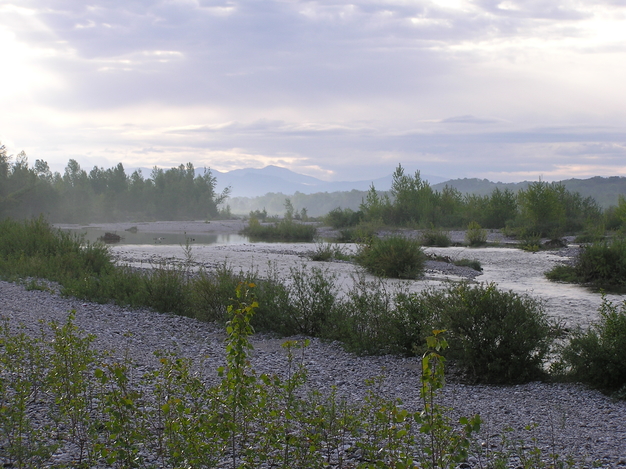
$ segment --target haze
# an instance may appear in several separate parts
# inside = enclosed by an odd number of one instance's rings
[[[61,172],[71,157],[87,170],[94,166],[171,167],[187,162],[221,171],[275,165],[329,181],[374,179],[390,173],[400,163],[408,169],[446,178],[479,177],[503,182],[529,179],[560,180],[575,177],[626,175],[626,5],[622,1],[450,0],[428,1],[376,0],[340,1],[262,0],[82,1],[0,0],[0,105],[0,141],[14,154],[25,149],[31,163],[37,158],[48,162],[52,170]]]

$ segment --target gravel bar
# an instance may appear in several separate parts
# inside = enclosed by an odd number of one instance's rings
[[[449,381],[442,393],[442,403],[454,408],[454,414],[470,416],[479,413],[485,422],[478,438],[486,445],[494,443],[505,427],[511,427],[510,439],[523,438],[528,443],[535,437],[537,446],[546,449],[546,454],[555,450],[560,454],[570,454],[578,461],[598,461],[601,467],[613,468],[626,467],[626,401],[617,401],[577,384],[552,384],[536,382],[514,386],[477,386]],[[70,310],[76,310],[75,324],[83,330],[97,336],[95,347],[131,355],[141,371],[153,369],[157,364],[153,354],[154,350],[170,350],[194,360],[209,380],[217,379],[216,369],[225,363],[223,346],[225,335],[221,327],[184,317],[156,313],[143,309],[130,309],[108,304],[99,304],[63,297],[53,292],[36,290],[28,291],[20,284],[0,282],[0,317],[10,318],[12,323],[22,323],[27,331],[40,332],[40,320],[64,322]],[[415,358],[401,358],[389,356],[361,357],[347,353],[337,344],[312,339],[304,359],[309,375],[309,386],[324,389],[336,386],[341,393],[355,401],[361,400],[365,392],[364,379],[385,375],[383,389],[390,397],[400,398],[410,410],[419,410],[420,360]],[[253,365],[257,371],[281,374],[286,368],[286,357],[280,345],[285,339],[256,335],[252,341],[255,347]],[[529,432],[523,428],[534,423],[536,428]],[[470,458],[469,464],[476,467],[476,461]]]

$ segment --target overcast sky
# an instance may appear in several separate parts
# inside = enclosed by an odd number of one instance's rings
[[[626,0],[356,0],[352,2],[333,0],[0,0],[0,140],[13,155],[25,149],[31,164],[39,158],[61,173],[71,157],[88,171],[95,165],[108,168],[122,161],[125,167],[170,167],[189,162],[223,171],[274,164],[326,180],[372,179],[391,173],[399,162],[412,171],[449,178],[476,177],[507,181],[626,175]]]

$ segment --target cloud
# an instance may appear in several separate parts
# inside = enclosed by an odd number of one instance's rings
[[[481,118],[470,115],[464,115],[462,116],[458,116],[446,118],[441,120],[440,122],[445,124],[449,123],[454,124],[492,124],[502,122],[497,119],[485,118]]]
[[[564,171],[563,158],[571,158],[576,168],[610,168],[626,140],[626,90],[624,6],[618,1],[462,0],[359,0],[349,3],[337,0],[210,0],[142,1],[100,0],[93,2],[26,0],[0,2],[0,45],[8,45],[7,62],[20,72],[0,89],[20,90],[19,96],[0,92],[4,113],[0,120],[3,137],[33,156],[60,166],[70,157],[102,166],[122,160],[126,166],[172,165],[185,161],[220,168],[274,162],[340,179],[361,179],[357,172],[375,177],[392,170],[399,162],[431,174],[454,177],[493,173],[528,174],[530,165],[541,171]],[[588,158],[606,158],[612,164],[591,166]]]

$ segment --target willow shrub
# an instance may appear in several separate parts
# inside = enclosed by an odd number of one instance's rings
[[[419,241],[402,237],[402,236],[395,235],[384,238],[373,238],[368,242],[362,246],[356,256],[356,261],[363,267],[370,272],[379,276],[392,278],[415,279],[422,275],[426,257],[420,245]]]
[[[586,330],[580,329],[576,330],[563,352],[563,360],[572,378],[596,388],[611,392],[617,392],[622,398],[626,398],[626,302],[617,305],[603,297],[602,303],[599,310],[600,319]]]
[[[626,287],[626,238],[620,237],[610,240],[600,241],[581,248],[574,265],[558,265],[546,273],[546,277],[551,280],[585,284],[597,288],[614,291],[623,291]]]
[[[459,366],[469,380],[477,382],[494,383],[507,383],[524,382],[539,378],[544,375],[543,367],[544,361],[559,330],[558,326],[550,321],[540,303],[531,297],[497,289],[494,283],[474,285],[467,283],[449,286],[443,296],[433,296],[433,303],[441,315],[440,320],[441,326],[449,331],[451,340],[450,358]]]
[[[313,240],[317,231],[315,226],[297,222],[290,218],[285,218],[278,222],[271,224],[262,224],[255,218],[251,218],[247,227],[242,230],[242,234],[249,236],[252,240],[285,241],[300,241],[309,242]]]

